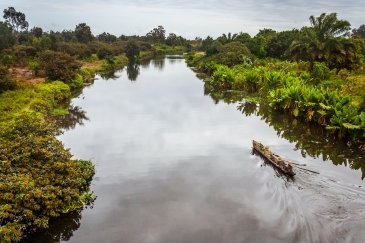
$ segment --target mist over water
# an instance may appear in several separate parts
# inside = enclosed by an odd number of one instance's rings
[[[204,96],[203,84],[181,59],[160,59],[139,67],[138,75],[124,70],[118,73],[119,78],[112,80],[97,79],[92,86],[85,88],[83,94],[73,101],[73,106],[80,108],[82,124],[65,126],[75,129],[66,131],[61,139],[77,158],[92,159],[96,166],[96,174],[92,184],[92,189],[97,197],[93,207],[54,222],[50,229],[32,238],[33,242],[47,242],[51,239],[73,242],[234,242],[361,242],[365,237],[365,214],[364,210],[365,194],[361,171],[341,165],[336,166],[329,160],[325,161],[317,157],[306,156],[291,143],[282,137],[258,115],[243,116],[235,104],[216,103],[208,96]],[[259,140],[279,154],[302,166],[295,166],[296,175],[294,181],[284,177],[251,152],[251,139]]]

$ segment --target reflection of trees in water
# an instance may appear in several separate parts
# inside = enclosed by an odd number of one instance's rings
[[[49,222],[49,229],[40,230],[32,234],[29,234],[22,242],[36,243],[41,242],[53,242],[68,241],[72,237],[74,232],[80,227],[81,215],[82,210],[78,210],[78,211],[70,213],[54,219]]]
[[[160,59],[156,59],[152,60],[152,65],[156,68],[161,71],[164,69],[165,63],[165,58],[158,58]]]
[[[169,63],[169,64],[173,64],[181,62],[183,60],[183,56],[178,55],[174,56],[176,55],[173,55],[165,57],[168,59]]]
[[[237,103],[235,102],[241,101],[246,97],[246,93],[244,92],[237,92],[233,91],[229,92],[218,92],[214,91],[214,88],[207,83],[205,83],[204,88],[204,95],[208,95],[211,97],[215,104],[219,104],[217,103],[222,102],[229,104],[232,103]]]
[[[258,105],[254,102],[243,102],[238,105],[237,109],[241,111],[242,113],[243,114],[247,116],[256,115]]]
[[[142,68],[148,68],[151,62],[151,59],[146,59],[148,60],[140,60],[140,62],[139,63]]]
[[[117,71],[121,71],[119,70],[114,70],[110,69],[108,70],[103,70],[103,71],[99,73],[100,77],[106,80],[109,79],[110,79],[114,80],[119,78],[118,74],[117,76],[116,73]]]
[[[84,125],[84,121],[90,119],[86,116],[86,112],[81,109],[80,107],[76,106],[70,106],[68,111],[70,112],[66,115],[58,117],[56,117],[56,121],[59,126],[63,129],[68,130],[74,129],[76,126],[77,125]]]
[[[352,169],[356,170],[360,169],[362,173],[362,179],[365,179],[365,153],[355,144],[347,143],[343,140],[339,140],[337,136],[322,127],[315,124],[306,123],[293,118],[286,114],[281,113],[274,110],[267,105],[263,104],[258,105],[254,102],[249,102],[247,101],[239,103],[237,109],[241,111],[244,115],[249,116],[254,115],[258,116],[269,125],[274,128],[278,136],[283,138],[295,144],[296,149],[300,150],[303,157],[310,156],[316,158],[320,157],[325,161],[331,161],[335,165],[343,165],[348,166]],[[235,103],[244,100],[244,94],[240,93],[215,91],[210,87],[205,85],[205,95],[209,95],[215,103],[222,101],[226,103]]]
[[[268,106],[261,105],[256,114],[277,131],[278,136],[282,137],[295,144],[296,149],[301,150],[302,156],[305,157],[308,155],[315,158],[321,157],[325,161],[331,160],[334,165],[344,165],[356,170],[361,169],[362,173],[362,180],[365,176],[365,154],[359,147],[354,144],[347,143],[343,140],[339,140],[337,136],[331,132],[318,125],[305,123],[296,119],[291,118],[288,114],[280,114],[274,111]]]
[[[127,72],[128,79],[131,81],[136,81],[140,72],[139,64],[137,63],[130,62],[132,63],[128,63],[126,72]]]
[[[168,58],[169,64],[173,64],[177,63],[181,61],[181,59],[173,58]]]

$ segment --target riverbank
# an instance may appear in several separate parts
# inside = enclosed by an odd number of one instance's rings
[[[92,83],[96,73],[111,72],[124,67],[127,62],[125,56],[115,57],[110,61],[104,60],[85,60],[73,80],[66,83],[61,81],[47,81],[44,77],[35,75],[26,69],[13,68],[10,73],[9,78],[15,82],[15,89],[0,93],[0,159],[1,163],[0,170],[0,189],[2,196],[0,200],[0,220],[1,224],[0,235],[1,242],[9,242],[18,241],[28,234],[37,230],[48,227],[49,220],[67,213],[77,211],[92,202],[95,197],[89,188],[90,183],[95,172],[94,164],[90,161],[72,159],[72,155],[56,137],[62,133],[57,121],[60,117],[68,115],[71,98],[81,92],[83,87]]]
[[[72,94],[70,86],[60,81],[51,82],[17,82],[17,89],[0,94],[0,174],[0,191],[1,195],[0,202],[0,236],[1,242],[17,242],[25,235],[42,228],[47,228],[50,219],[79,209],[92,202],[95,196],[89,189],[89,185],[95,172],[94,167],[91,161],[72,159],[72,155],[56,137],[62,132],[55,121],[57,117],[66,115]],[[81,71],[78,76],[72,83],[90,80],[95,69],[88,68]]]
[[[324,63],[317,63],[311,68],[308,62],[291,62],[272,59],[263,60],[259,59],[253,61],[249,58],[244,59],[241,64],[229,67],[221,64],[217,64],[214,60],[205,57],[204,53],[191,53],[185,57],[188,65],[205,74],[204,80],[206,91],[212,93],[231,91],[243,93],[247,95],[258,97],[259,101],[291,116],[294,119],[300,119],[309,123],[315,123],[334,133],[338,138],[347,140],[363,146],[365,142],[365,97],[361,91],[365,86],[365,76],[360,69],[356,72],[330,70]]]
[[[131,82],[127,68],[117,73],[116,80],[99,80],[84,90],[80,97],[73,99],[72,104],[87,114],[84,124],[68,130],[59,138],[66,146],[71,148],[76,157],[92,158],[97,162],[95,179],[91,184],[97,198],[93,207],[51,222],[50,228],[30,237],[29,242],[69,241],[74,242],[102,242],[105,238],[118,243],[126,239],[131,242],[142,242],[148,240],[151,232],[156,232],[158,242],[174,242],[187,236],[199,242],[201,236],[193,222],[200,222],[204,232],[225,232],[225,237],[217,241],[229,242],[235,239],[252,239],[252,235],[264,242],[270,239],[286,242],[292,242],[299,238],[308,240],[329,241],[348,239],[356,242],[361,236],[364,217],[361,205],[364,192],[364,182],[361,178],[362,174],[353,159],[363,164],[355,150],[350,151],[342,142],[320,134],[320,129],[315,130],[297,120],[297,125],[283,113],[263,110],[267,107],[247,104],[237,111],[240,102],[229,104],[219,101],[218,105],[203,91],[204,85],[187,66],[183,60],[167,59],[152,60],[149,64],[140,64],[138,77]],[[297,175],[295,181],[288,181],[278,175],[257,156],[252,156],[252,139],[257,139],[285,158],[294,162]],[[170,222],[168,232],[183,232],[177,235],[166,234],[166,222]],[[302,226],[309,224],[326,226],[308,229]],[[282,208],[272,209],[279,201]],[[278,228],[277,221],[287,222]],[[318,172],[313,174],[298,167]],[[231,224],[219,224],[215,222],[234,222]],[[333,225],[333,217],[340,220]],[[226,101],[235,99],[226,95]],[[252,224],[261,226],[252,230]]]
[[[117,70],[121,70],[129,63],[125,54],[100,60],[94,57],[87,60],[80,60],[81,66],[73,79],[67,82],[47,80],[44,76],[35,75],[32,71],[25,68],[12,68],[9,73],[9,78],[15,85],[13,90],[9,90],[0,94],[0,145],[0,160],[2,164],[0,168],[0,191],[4,195],[0,200],[0,237],[2,242],[18,241],[28,234],[42,228],[48,228],[48,221],[63,214],[77,211],[85,205],[91,204],[95,197],[89,189],[90,183],[95,172],[95,168],[91,161],[79,160],[73,160],[72,155],[56,137],[62,133],[59,126],[59,120],[68,115],[71,98],[75,97],[82,92],[83,87],[92,84],[96,73],[106,78],[112,77]],[[154,57],[155,53],[145,53],[144,60],[149,56]]]

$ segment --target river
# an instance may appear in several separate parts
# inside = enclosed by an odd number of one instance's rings
[[[60,138],[76,158],[91,159],[96,165],[96,173],[91,187],[97,197],[93,206],[52,222],[49,230],[40,232],[31,239],[36,242],[121,242],[134,243],[211,242],[365,242],[365,184],[363,180],[364,157],[341,142],[325,137],[316,130],[295,121],[289,121],[280,114],[265,114],[262,108],[233,102],[229,104],[204,95],[204,84],[186,64],[183,59],[168,57],[139,66],[130,67],[118,72],[113,79],[98,78],[93,85],[86,87],[81,95],[72,101],[71,123]],[[289,180],[264,163],[260,157],[252,154],[252,139],[259,140],[275,152],[296,163],[294,180]]]

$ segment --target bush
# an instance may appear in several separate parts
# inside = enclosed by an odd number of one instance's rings
[[[232,88],[233,83],[235,79],[235,75],[232,69],[224,65],[217,65],[217,69],[216,70],[213,74],[211,78],[211,82],[214,87],[223,89],[228,90]]]
[[[82,207],[86,202],[82,201],[82,196],[87,189],[94,172],[94,168],[90,162],[71,160],[71,153],[63,148],[62,142],[58,141],[55,136],[60,132],[51,124],[40,118],[29,113],[24,113],[6,125],[2,125],[0,132],[0,194],[0,238],[2,242],[19,241],[24,232],[41,228],[47,228],[49,219]]]
[[[57,51],[69,54],[71,56],[77,57],[81,59],[85,59],[90,57],[92,55],[92,51],[91,48],[88,47],[88,45],[80,43],[73,43],[61,42],[56,44],[56,51]]]
[[[70,87],[64,83],[60,81],[56,81],[56,82],[40,84],[33,88],[18,89],[14,91],[9,91],[5,92],[0,95],[0,113],[2,114],[0,117],[0,123],[9,121],[10,120],[22,113],[22,111],[26,110],[34,112],[41,114],[51,114],[53,109],[65,103],[69,100],[71,96]]]
[[[136,42],[130,41],[129,41],[126,46],[125,52],[127,57],[130,63],[131,62],[136,62],[134,61],[138,60],[140,52],[140,49]]]
[[[16,39],[12,32],[12,30],[10,26],[8,24],[1,21],[0,22],[0,37],[1,35],[0,42],[0,50],[2,50],[10,47],[14,45]]]
[[[317,82],[324,80],[326,80],[330,78],[330,70],[325,63],[321,62],[315,62],[313,66],[313,68],[311,74],[313,79]]]
[[[73,57],[67,54],[58,52],[50,51],[45,51],[41,56],[41,67],[44,71],[46,75],[49,80],[59,80],[63,81],[69,85],[74,79],[81,66],[81,64]]]
[[[74,79],[70,84],[69,82],[69,85],[72,90],[77,89],[79,89],[83,87],[84,86],[84,82],[83,77],[79,74],[77,74]]]
[[[113,52],[112,52],[111,48],[103,47],[105,48],[102,48],[97,51],[97,56],[99,60],[108,58],[106,57],[111,57],[113,56]]]
[[[13,90],[17,87],[17,83],[13,79],[9,78],[9,72],[7,68],[8,67],[2,66],[0,64],[0,94],[8,90]]]

